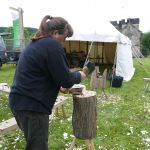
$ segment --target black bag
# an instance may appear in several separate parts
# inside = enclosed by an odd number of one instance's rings
[[[114,77],[113,75],[110,79],[110,86],[113,87],[121,87],[122,86],[123,78],[124,77],[114,75]]]

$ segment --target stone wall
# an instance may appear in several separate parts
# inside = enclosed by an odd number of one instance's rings
[[[125,35],[131,40],[132,44],[133,57],[134,55],[135,57],[139,56],[137,57],[141,56],[141,51],[142,53],[140,42],[142,33],[139,29],[139,25],[140,21],[139,18],[128,18],[126,22],[125,19],[120,20],[119,22],[115,21],[111,21],[111,24],[115,26],[117,30],[118,30]]]

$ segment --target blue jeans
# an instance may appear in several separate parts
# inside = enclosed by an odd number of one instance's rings
[[[28,111],[18,111],[12,110],[12,114],[13,113],[17,123],[19,127],[23,132],[26,140],[26,146],[25,150],[48,150],[48,135],[49,119],[49,115],[36,112]]]

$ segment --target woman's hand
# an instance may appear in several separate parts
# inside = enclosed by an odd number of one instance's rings
[[[82,71],[79,71],[79,72],[81,75],[81,80],[84,80],[86,78],[86,74]]]
[[[65,88],[61,87],[60,90],[60,92],[65,94],[69,93],[70,88]]]

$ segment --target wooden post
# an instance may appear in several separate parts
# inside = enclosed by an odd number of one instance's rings
[[[100,86],[100,80],[99,76],[100,76],[99,68],[100,67],[96,66],[94,71],[92,72],[91,76],[90,85],[94,91],[95,90],[98,89]]]
[[[96,92],[92,91],[87,91],[82,95],[73,95],[73,106],[74,104],[73,111],[72,122],[73,128],[73,132],[76,138],[80,139],[84,139],[85,140],[94,138],[96,135],[96,119],[97,115],[96,108],[96,103],[97,99],[96,96]]]

